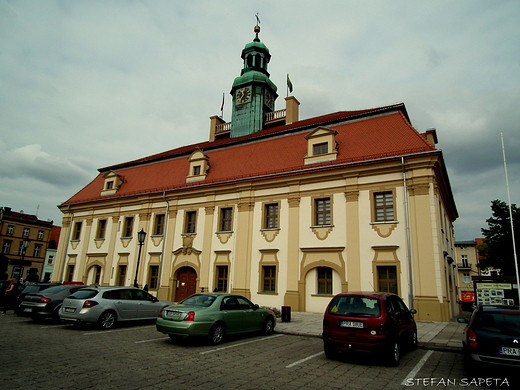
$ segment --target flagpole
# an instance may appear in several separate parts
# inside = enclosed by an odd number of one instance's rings
[[[503,154],[503,159],[505,174],[507,195],[508,199],[511,228],[513,248],[513,252],[515,268],[516,273],[517,291],[519,300],[518,304],[520,304],[520,294],[519,281],[520,283],[517,255],[515,240],[514,227],[512,210],[509,185],[507,170],[506,161],[505,149],[504,144],[503,133],[501,133],[502,150]]]

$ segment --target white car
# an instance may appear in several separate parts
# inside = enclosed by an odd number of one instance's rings
[[[97,323],[101,329],[111,329],[117,322],[128,321],[155,319],[163,308],[171,304],[171,302],[160,300],[143,290],[132,287],[86,287],[65,298],[59,312],[60,319],[73,322],[77,324],[84,323]]]

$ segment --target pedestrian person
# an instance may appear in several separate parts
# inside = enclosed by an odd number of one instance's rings
[[[16,298],[18,290],[17,280],[15,278],[11,278],[10,280],[9,278],[9,284],[10,283],[5,292],[4,303],[4,307],[3,314],[6,314],[7,310],[11,308],[12,308]]]

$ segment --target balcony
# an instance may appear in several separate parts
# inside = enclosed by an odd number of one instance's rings
[[[279,121],[285,121],[286,115],[286,109],[270,112],[265,114],[265,124],[268,124]],[[229,132],[231,128],[231,121],[226,123],[218,124],[215,128],[215,135],[220,135]]]
[[[472,264],[468,263],[457,263],[457,266],[460,271],[471,270],[472,270]]]

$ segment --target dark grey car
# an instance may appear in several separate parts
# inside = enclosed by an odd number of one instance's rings
[[[53,286],[37,293],[27,294],[25,296],[20,304],[20,311],[21,315],[28,315],[34,320],[41,320],[50,317],[56,320],[59,320],[59,310],[65,298],[79,290],[86,287],[85,285],[56,285],[58,286]]]

